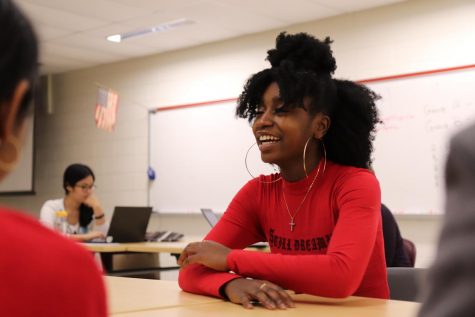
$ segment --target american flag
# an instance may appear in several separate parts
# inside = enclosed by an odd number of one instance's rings
[[[96,105],[95,110],[95,116],[96,126],[107,131],[112,132],[115,126],[117,114],[118,100],[118,93],[110,89],[100,88],[98,90]]]

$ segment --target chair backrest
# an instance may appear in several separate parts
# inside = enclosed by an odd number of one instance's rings
[[[409,259],[412,268],[413,267],[415,266],[416,254],[416,249],[415,245],[412,241],[403,238],[403,246],[406,253]]]
[[[403,267],[388,267],[387,269],[389,289],[390,289],[390,299],[398,300],[413,301],[420,301],[419,294],[420,296],[421,285],[424,281],[427,273],[427,269],[423,268]]]

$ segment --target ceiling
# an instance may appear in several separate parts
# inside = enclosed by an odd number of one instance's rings
[[[184,48],[278,28],[389,4],[406,1],[407,0],[165,0],[14,0],[29,16],[36,27],[40,38],[42,73],[56,73]],[[162,33],[156,33],[129,39],[120,43],[106,41],[106,36],[144,29],[182,18],[190,19],[194,23]]]

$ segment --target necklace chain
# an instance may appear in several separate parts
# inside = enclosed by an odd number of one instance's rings
[[[320,168],[321,164],[319,163],[317,171],[315,176],[313,180],[304,196],[304,197],[295,211],[293,215],[290,211],[290,209],[286,200],[285,193],[283,187],[282,188],[282,194],[285,205],[286,208],[290,218],[289,226],[292,233],[296,224],[294,220],[297,214],[300,210],[303,205],[316,180],[317,179],[320,172]],[[324,164],[323,171],[322,174],[325,170],[326,164],[326,159],[325,158]]]

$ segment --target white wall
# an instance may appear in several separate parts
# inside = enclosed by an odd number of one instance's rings
[[[239,94],[246,77],[268,65],[264,61],[266,50],[272,47],[276,36],[282,29],[183,50],[77,71],[54,76],[54,105],[52,114],[47,114],[44,109],[39,109],[38,126],[36,138],[36,196],[2,197],[0,202],[22,208],[36,215],[44,199],[62,196],[61,175],[65,166],[73,162],[81,162],[91,165],[97,175],[98,194],[109,212],[116,205],[126,204],[143,205],[147,203],[148,184],[146,175],[148,151],[147,108],[235,97]],[[338,66],[336,76],[355,80],[474,63],[473,54],[475,50],[475,3],[471,0],[412,0],[404,3],[294,26],[286,29],[290,33],[305,31],[320,37],[330,35],[335,41],[333,47]],[[440,223],[440,218],[402,219],[401,228],[404,235],[415,241],[418,247],[417,266],[425,266],[431,261]],[[93,114],[96,89],[95,82],[119,90],[120,101],[116,133],[110,134],[94,128]],[[168,215],[154,218],[151,225],[196,234],[204,234],[208,228],[198,216]]]

